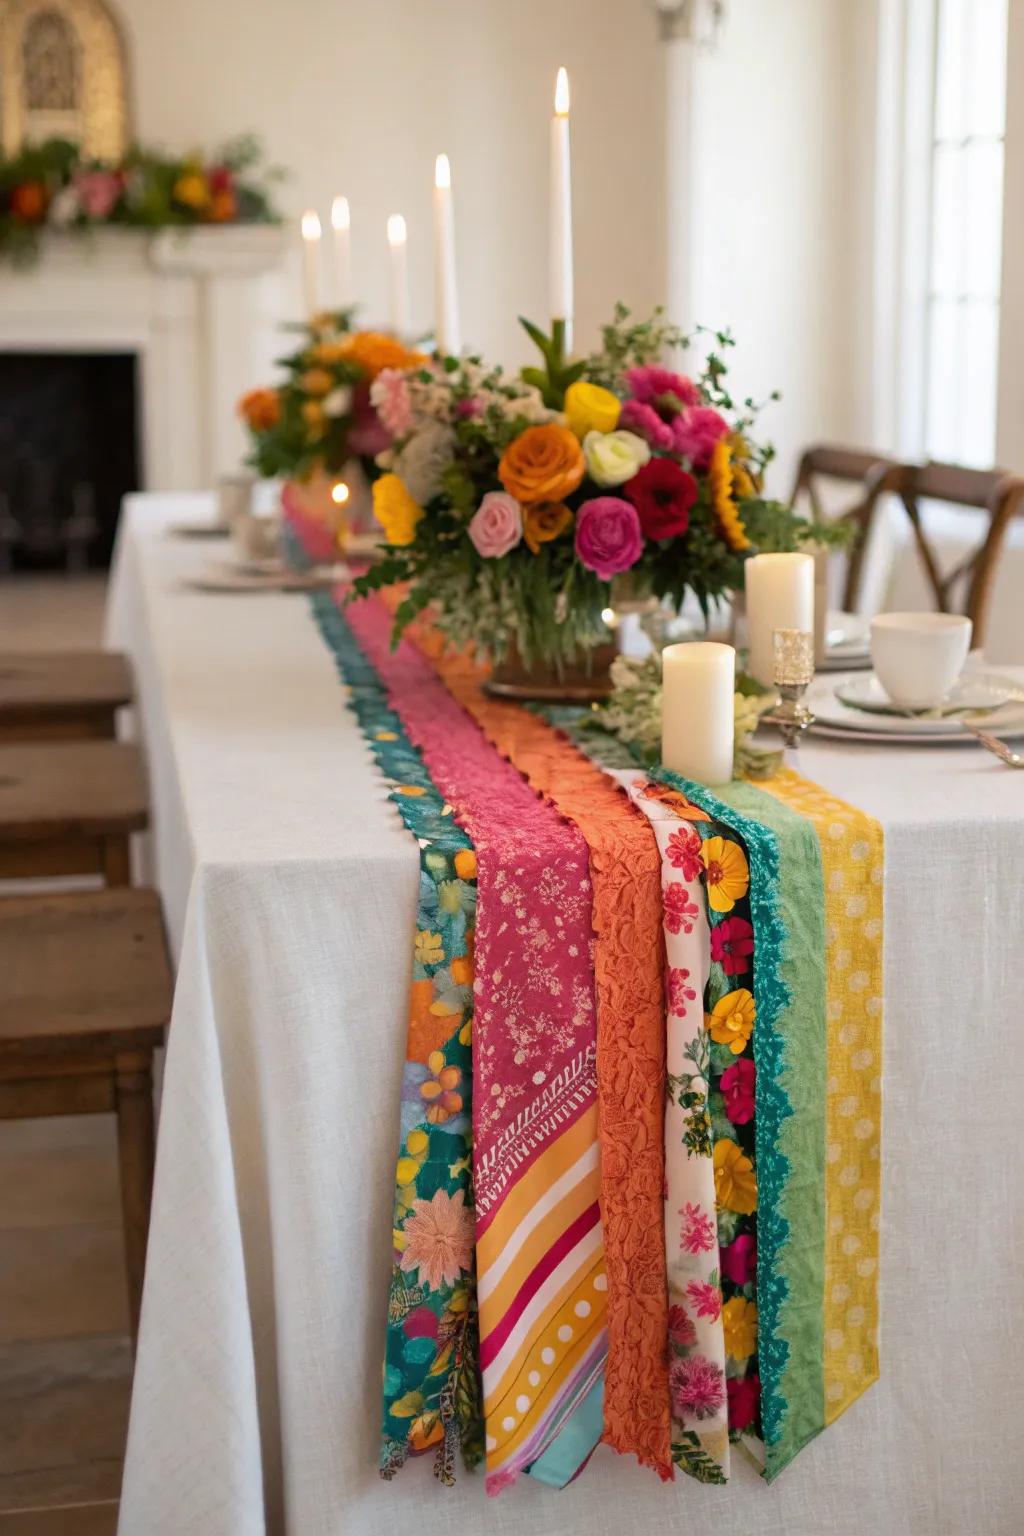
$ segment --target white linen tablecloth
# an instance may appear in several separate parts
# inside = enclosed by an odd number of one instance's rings
[[[183,586],[225,547],[173,536],[169,524],[212,514],[212,498],[136,496],[127,501],[115,557],[107,640],[132,654],[155,809],[147,864],[160,887],[180,968],[164,1079],[152,1227],[121,1511],[120,1536],[373,1536],[382,1533],[621,1536],[622,1529],[675,1536],[714,1521],[717,1536],[812,1536],[899,1532],[906,1536],[1008,1536],[1024,1528],[1022,1317],[1024,1313],[1024,1039],[1024,781],[975,748],[903,750],[808,742],[800,749],[800,771],[883,820],[886,836],[884,1208],[882,1218],[882,1379],[769,1489],[739,1457],[728,1488],[703,1487],[682,1476],[670,1487],[602,1447],[578,1482],[559,1494],[525,1480],[492,1502],[468,1474],[451,1491],[434,1484],[426,1457],[385,1485],[376,1474],[382,1349],[390,1259],[391,1203],[418,857],[376,774],[304,595],[206,595]]]

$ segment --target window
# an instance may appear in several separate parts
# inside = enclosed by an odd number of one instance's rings
[[[934,7],[928,234],[926,258],[922,408],[924,417],[919,434],[928,457],[982,467],[992,466],[995,453],[1007,55],[1008,0],[930,0]]]

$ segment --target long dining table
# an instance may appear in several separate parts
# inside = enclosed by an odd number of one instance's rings
[[[713,1530],[721,1536],[813,1536],[898,1531],[913,1536],[1005,1536],[1022,1529],[1024,1462],[1019,1453],[1024,1394],[1018,1335],[1024,1295],[1024,1050],[1017,1042],[1024,977],[1024,779],[971,745],[925,749],[808,739],[798,748],[801,773],[881,820],[886,843],[881,1251],[881,1379],[770,1487],[737,1456],[728,1487],[667,1484],[602,1446],[582,1478],[560,1493],[526,1481],[489,1500],[479,1474],[438,1487],[425,1457],[384,1483],[376,1471],[397,1123],[419,858],[374,767],[305,594],[212,592],[193,585],[226,556],[223,543],[185,536],[181,526],[213,519],[212,495],[133,495],[123,509],[110,590],[106,640],[131,654],[137,681],[133,730],[145,749],[152,794],[152,830],[139,852],[139,875],[159,887],[179,972],[161,1093],[156,1183],[120,1517],[121,1536],[362,1536],[489,1531],[502,1536]]]

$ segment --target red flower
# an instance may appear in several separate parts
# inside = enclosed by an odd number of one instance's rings
[[[751,1375],[741,1378],[729,1378],[726,1382],[728,1398],[728,1418],[730,1429],[739,1430],[749,1427],[756,1417],[760,1395],[761,1385],[758,1375]]]
[[[686,827],[673,832],[666,843],[665,853],[674,868],[681,870],[684,879],[689,882],[697,881],[704,868],[700,856],[701,841],[699,836],[692,828]],[[714,943],[714,934],[717,928],[712,933],[712,943]]]
[[[214,193],[233,190],[234,184],[234,174],[228,166],[219,165],[211,168],[208,174],[210,188]]]
[[[729,1245],[721,1249],[720,1254],[721,1271],[724,1278],[739,1288],[755,1280],[757,1259],[755,1238],[750,1233],[742,1233]]]
[[[670,1368],[669,1379],[673,1415],[678,1419],[694,1418],[702,1421],[714,1417],[723,1404],[723,1371],[717,1364],[699,1354],[674,1361]]]
[[[668,1310],[668,1329],[671,1342],[679,1348],[689,1347],[696,1343],[697,1336],[695,1326],[684,1307],[675,1303]]]
[[[42,222],[45,215],[47,203],[46,189],[40,181],[26,181],[15,186],[10,193],[10,211],[15,218],[26,224],[36,224]]]
[[[685,534],[689,523],[689,511],[697,499],[698,487],[694,477],[669,458],[651,458],[624,487],[624,493],[636,508],[644,534],[650,539],[661,540]]]
[[[692,1280],[687,1284],[687,1296],[694,1308],[697,1318],[707,1318],[714,1322],[721,1316],[722,1298],[719,1287],[708,1282]]]
[[[717,924],[711,929],[711,958],[721,964],[727,976],[739,975],[749,969],[747,961],[754,949],[753,930],[751,924],[739,917],[732,916]]]
[[[665,975],[667,1008],[669,1012],[679,1017],[685,1017],[687,1002],[696,1001],[696,990],[690,985],[690,971],[686,968],[668,966]]]
[[[687,1202],[680,1209],[678,1214],[682,1218],[680,1228],[680,1244],[684,1252],[694,1255],[712,1251],[717,1242],[717,1231],[714,1219],[701,1209],[699,1204]]]
[[[663,912],[665,926],[671,934],[678,934],[680,930],[689,935],[693,929],[693,922],[698,915],[698,909],[695,903],[691,902],[686,888],[681,882],[672,882],[663,890]]]
[[[724,1097],[726,1115],[736,1125],[746,1124],[753,1118],[755,1111],[755,1097],[756,1069],[753,1061],[748,1056],[738,1060],[723,1073],[720,1084]]]

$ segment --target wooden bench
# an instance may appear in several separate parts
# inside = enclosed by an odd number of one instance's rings
[[[130,702],[133,695],[131,668],[127,658],[119,652],[87,650],[66,652],[0,652],[0,743],[114,738],[116,710]]]
[[[0,746],[0,879],[87,874],[100,874],[109,886],[130,884],[129,834],[147,827],[149,801],[139,751],[132,745],[110,741],[78,742]]]
[[[138,1326],[154,1166],[153,1051],[161,1045],[171,1009],[172,983],[159,900],[152,890],[132,889],[71,894],[13,897],[0,901],[0,1119],[116,1112],[128,1291],[133,1338]]]

